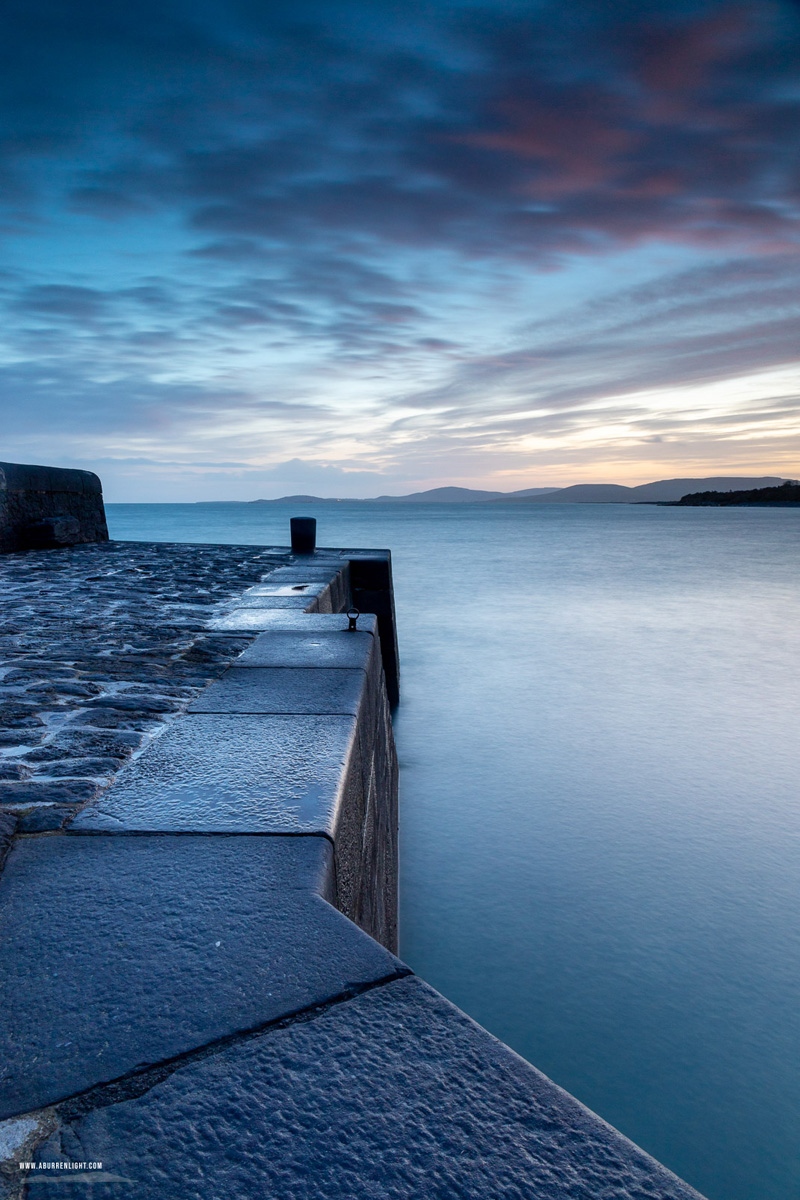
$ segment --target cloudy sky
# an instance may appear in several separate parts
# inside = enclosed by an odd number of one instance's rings
[[[9,0],[1,49],[1,459],[92,467],[101,474],[109,500],[245,499],[303,491],[354,497],[449,484],[503,489],[594,481],[635,483],[675,475],[800,473],[800,5],[794,0],[401,0],[219,0]]]

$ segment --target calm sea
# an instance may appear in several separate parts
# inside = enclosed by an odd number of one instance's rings
[[[713,1200],[796,1200],[800,1192],[800,740],[797,735],[800,665],[800,509],[681,509],[610,505],[402,505],[342,502],[297,508],[297,514],[317,516],[320,545],[388,547],[393,551],[402,667],[402,701],[395,724],[402,767],[402,955],[416,971],[472,1016]],[[112,538],[287,544],[289,506],[108,505]]]

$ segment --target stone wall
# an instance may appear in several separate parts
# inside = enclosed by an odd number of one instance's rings
[[[101,482],[97,475],[87,471],[0,462],[0,553],[35,548],[44,548],[107,541],[108,534],[103,503]]]

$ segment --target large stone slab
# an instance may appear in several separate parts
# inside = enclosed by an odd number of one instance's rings
[[[315,582],[322,585],[323,591],[328,593],[330,608],[320,605],[321,611],[341,611],[347,608],[351,601],[349,562],[340,560],[315,565],[312,559],[303,559],[281,568],[273,583],[294,586]]]
[[[39,1108],[95,1085],[321,1003],[399,970],[397,960],[317,895],[332,889],[331,845],[324,837],[74,837],[61,836],[21,839],[9,855],[0,883],[0,993],[3,1016],[3,1074],[0,1083],[0,1118]]]
[[[301,612],[312,611],[317,611],[318,596],[312,593],[259,595],[244,593],[237,601],[236,611],[243,609],[275,609]]]
[[[274,582],[255,585],[245,590],[242,595],[241,602],[244,607],[244,601],[258,597],[288,597],[299,598],[317,596],[324,592],[328,586],[328,581],[310,581],[300,578],[295,582],[284,580],[280,578]]]
[[[245,609],[239,608],[210,622],[208,628],[218,631],[253,632],[274,630],[287,632],[296,631],[304,633],[313,632],[346,632],[348,628],[348,619],[345,613],[309,613],[275,609]],[[377,628],[377,618],[372,614],[364,611],[358,618],[357,627],[359,631],[374,632]]]
[[[208,687],[190,707],[188,712],[199,713],[299,714],[358,714],[365,683],[364,670],[355,669],[242,667],[233,666]]]
[[[305,580],[328,581],[339,573],[349,574],[349,562],[343,560],[338,551],[334,555],[317,560],[317,556],[301,558],[278,568],[279,573],[276,578],[284,580],[301,581]]]
[[[244,833],[325,833],[333,837],[343,796],[346,776],[356,742],[356,719],[348,715],[219,715],[194,713],[184,715],[148,747],[144,754],[121,771],[112,787],[84,809],[70,826],[73,831],[221,832]]]
[[[40,1160],[100,1160],[138,1200],[200,1200],[228,1196],[241,1200],[482,1200],[697,1200],[699,1195],[419,981],[412,978],[390,983],[333,1007],[309,1021],[274,1030],[201,1062],[185,1065],[141,1096],[76,1116],[40,1150]],[[29,1177],[30,1198],[71,1195],[62,1171]]]
[[[343,669],[365,667],[368,662],[374,646],[374,639],[371,634],[359,632],[346,634],[340,629],[330,633],[268,632],[261,633],[236,661],[237,668],[252,667],[306,667]]]

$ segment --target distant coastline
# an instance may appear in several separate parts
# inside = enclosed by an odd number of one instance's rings
[[[662,479],[633,487],[614,484],[579,484],[561,488],[535,487],[507,493],[459,487],[440,487],[399,496],[383,495],[369,498],[327,497],[305,494],[295,494],[272,499],[261,498],[250,501],[197,501],[198,504],[221,504],[234,503],[264,505],[301,505],[327,503],[363,504],[368,503],[405,504],[494,504],[503,503],[526,504],[556,503],[623,504],[672,504],[795,503],[795,500],[688,500],[689,496],[711,496],[749,494],[764,490],[775,491],[793,482],[780,477],[724,477]]]
[[[800,506],[800,481],[786,481],[782,485],[760,488],[723,491],[705,491],[686,495],[669,506],[697,507],[702,506],[726,507],[733,506],[774,506],[787,507]]]

